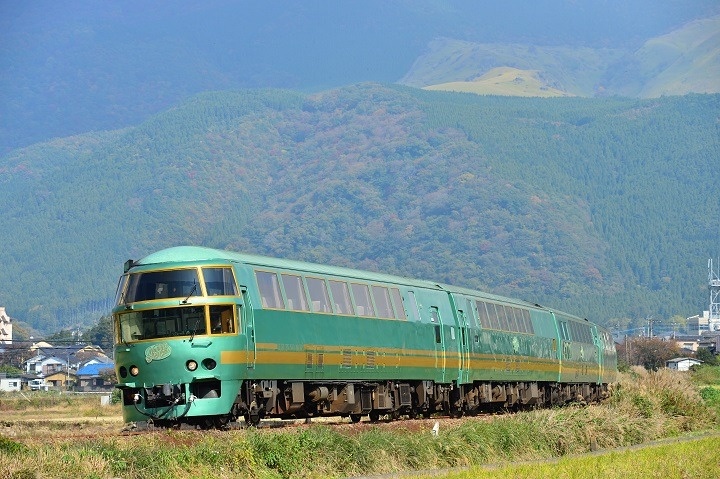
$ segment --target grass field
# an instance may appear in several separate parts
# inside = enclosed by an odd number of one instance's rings
[[[476,467],[460,472],[453,472],[446,475],[419,476],[449,479],[487,479],[501,477],[505,478],[524,479],[602,478],[607,479],[645,479],[650,478],[665,479],[720,478],[720,453],[717,448],[720,437],[720,430],[699,436],[693,435],[641,446],[588,455],[562,458],[558,460],[501,466]]]
[[[371,424],[367,423],[334,425],[315,424],[283,429],[255,429],[226,431],[164,430],[140,434],[120,432],[123,426],[118,406],[101,407],[99,399],[49,393],[0,394],[0,479],[43,478],[235,478],[353,477],[380,474],[394,474],[415,477],[428,470],[467,470],[448,476],[452,478],[479,477],[569,477],[654,477],[652,471],[661,470],[663,479],[720,477],[717,448],[720,432],[720,397],[700,392],[716,391],[713,376],[692,383],[687,374],[663,370],[656,372],[635,371],[625,374],[610,400],[601,405],[568,407],[486,417],[441,420],[439,435],[430,434],[435,419]],[[650,444],[660,438],[694,439],[670,444]],[[638,445],[649,445],[640,449],[626,449]],[[590,451],[606,451],[600,456]],[[700,431],[710,436],[699,437]]]

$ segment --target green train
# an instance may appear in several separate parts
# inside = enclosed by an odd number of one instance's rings
[[[192,246],[183,246],[160,250],[138,261],[128,260],[118,285],[114,313],[116,369],[125,422],[148,421],[167,428],[186,424],[203,428],[224,428],[241,418],[256,426],[263,418],[298,418],[340,416],[352,419],[428,415],[436,413],[458,416],[477,412],[599,400],[606,396],[617,375],[617,356],[610,332],[589,321],[530,303],[443,284],[345,268],[243,254]]]

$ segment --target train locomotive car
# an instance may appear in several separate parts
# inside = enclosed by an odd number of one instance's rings
[[[341,416],[352,419],[428,415],[436,413],[458,416],[477,412],[599,400],[606,395],[617,374],[616,353],[610,333],[592,322],[533,304],[463,288],[371,272],[182,245],[159,251],[137,261],[128,261],[118,285],[114,313],[116,369],[125,422],[149,421],[159,426],[227,427],[241,417],[254,426],[264,418],[289,418]]]

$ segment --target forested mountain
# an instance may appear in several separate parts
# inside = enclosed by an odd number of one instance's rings
[[[312,94],[283,90],[251,90],[203,93],[134,127],[58,139],[15,151],[0,158],[0,265],[0,301],[12,316],[47,332],[85,320],[94,322],[112,295],[124,261],[171,245],[194,244],[368,269],[480,288],[551,305],[614,326],[644,319],[696,314],[707,305],[706,262],[720,250],[720,197],[716,191],[720,180],[720,95],[692,95],[654,99],[506,98],[419,90],[398,86],[364,83]]]

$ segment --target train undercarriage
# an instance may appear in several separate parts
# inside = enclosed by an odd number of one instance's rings
[[[244,382],[229,412],[225,414],[206,416],[181,415],[170,418],[160,414],[150,418],[156,427],[178,427],[183,423],[204,429],[214,428],[223,429],[239,419],[244,419],[247,425],[256,426],[265,418],[295,419],[333,416],[348,417],[353,422],[359,422],[364,415],[374,422],[385,416],[391,419],[425,417],[440,414],[452,417],[562,405],[572,402],[587,403],[600,401],[608,396],[607,385],[583,383],[513,382],[480,382],[458,385],[454,383],[443,384],[430,381],[328,381],[306,380],[257,380]],[[217,397],[220,392],[219,380],[214,388],[212,382],[193,386],[190,391],[190,400],[186,401],[181,387],[166,385],[143,391],[145,406],[158,409],[180,407],[187,413],[193,401],[199,398]],[[124,399],[126,405],[143,401],[138,394]]]
[[[354,422],[358,422],[365,415],[375,422],[385,415],[392,419],[424,417],[437,413],[453,417],[483,413],[551,406],[575,402],[587,403],[600,401],[608,396],[607,385],[583,383],[572,384],[525,382],[504,383],[496,382],[480,382],[458,385],[454,383],[442,384],[431,381],[378,381],[336,382],[263,380],[245,383],[234,405],[231,415],[235,418],[244,417],[248,425],[257,425],[264,418],[274,417],[288,419],[334,416],[348,417]]]

